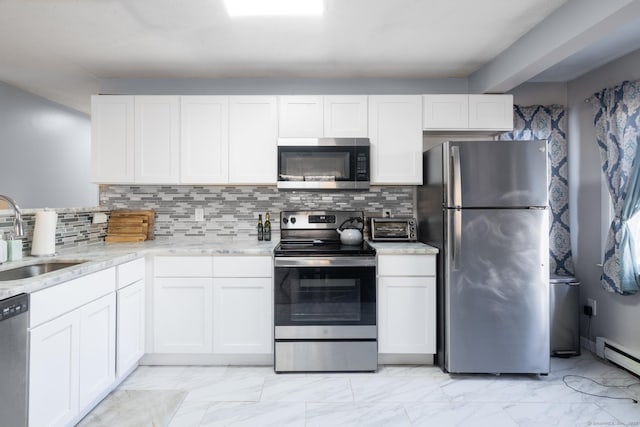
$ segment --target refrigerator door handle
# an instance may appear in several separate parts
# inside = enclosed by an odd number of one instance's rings
[[[452,252],[453,270],[459,270],[461,251],[461,235],[462,213],[460,209],[455,209],[453,212],[453,245]]]
[[[458,208],[462,206],[461,173],[461,168],[459,147],[455,146],[451,147],[452,173],[452,206]]]

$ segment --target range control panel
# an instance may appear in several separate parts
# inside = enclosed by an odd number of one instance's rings
[[[6,320],[10,318],[27,312],[29,307],[27,294],[20,294],[13,297],[8,298],[0,301],[0,321]]]

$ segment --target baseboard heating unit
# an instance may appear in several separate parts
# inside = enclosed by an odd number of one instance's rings
[[[596,355],[625,369],[637,376],[640,377],[640,355],[636,352],[628,349],[614,342],[603,337],[596,337]]]

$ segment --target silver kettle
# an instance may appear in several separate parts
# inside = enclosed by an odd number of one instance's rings
[[[343,222],[336,230],[340,236],[340,240],[342,244],[347,245],[360,245],[363,241],[363,235],[361,230],[364,226],[362,218],[356,217],[351,217]],[[360,229],[356,228],[358,227],[345,228],[345,224],[353,224],[354,221],[360,223]]]

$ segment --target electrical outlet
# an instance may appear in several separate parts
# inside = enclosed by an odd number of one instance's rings
[[[591,307],[592,311],[592,316],[596,316],[597,314],[596,306],[597,304],[595,299],[588,298],[587,301],[587,306]]]
[[[391,211],[390,209],[382,208],[382,217],[385,218],[390,218],[391,216]]]
[[[203,222],[204,220],[204,209],[202,208],[195,208],[195,212],[194,214],[196,223],[197,222]]]

